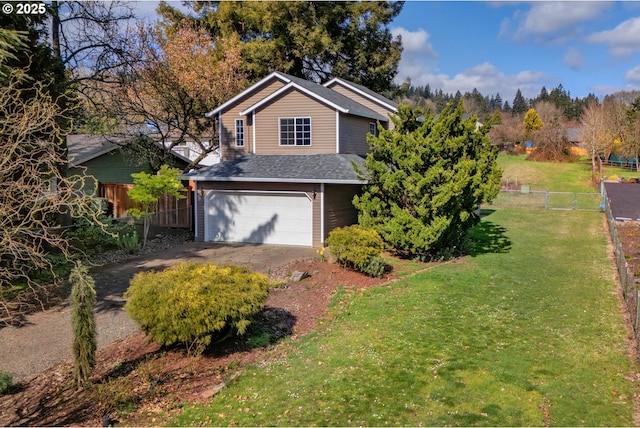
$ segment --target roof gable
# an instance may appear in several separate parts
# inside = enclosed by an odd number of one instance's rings
[[[385,97],[366,87],[337,77],[324,83],[323,86],[329,88],[334,85],[340,85],[382,106],[390,110],[397,112],[398,107],[398,103]]]
[[[241,115],[245,115],[260,107],[265,105],[274,99],[292,89],[302,92],[318,101],[330,106],[343,113],[370,118],[387,122],[388,118],[378,113],[350,98],[335,91],[327,86],[280,72],[272,72],[272,73],[205,115],[210,118],[227,109],[275,79],[282,81],[285,85],[241,112]],[[397,111],[397,104],[374,92],[359,85],[339,80],[351,84],[358,91],[365,93],[368,98],[373,97],[377,102],[392,110]]]
[[[226,102],[217,107],[204,115],[207,117],[212,117],[233,105],[237,102],[253,92],[261,88],[274,79],[278,79],[284,82],[285,84],[291,81],[281,73],[277,72],[272,72],[272,73],[256,83],[252,85],[232,98]]]
[[[303,79],[296,78],[283,87],[239,113],[242,115],[246,115],[259,108],[267,105],[278,97],[283,96],[290,90],[296,90],[306,95],[343,113],[384,121],[389,119],[347,97],[332,90],[324,87],[313,82],[306,81]]]
[[[128,139],[124,137],[97,135],[81,134],[75,134],[66,136],[67,144],[67,156],[72,167],[81,165],[91,160],[111,152],[122,147],[121,145],[126,143]],[[191,161],[186,157],[172,150],[170,153],[177,159],[188,165]],[[166,150],[161,143],[155,141],[153,142],[158,148],[158,150]]]
[[[119,147],[117,143],[110,141],[106,136],[98,135],[77,134],[66,136],[68,157],[71,166],[76,166],[115,150]]]

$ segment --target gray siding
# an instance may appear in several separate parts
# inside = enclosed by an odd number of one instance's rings
[[[339,93],[352,99],[357,102],[386,117],[390,117],[390,115],[396,113],[379,104],[353,91],[335,81],[329,88]],[[387,124],[382,124],[389,129],[393,129],[394,125],[390,119]]]
[[[338,227],[346,226],[357,223],[358,219],[356,210],[352,202],[355,195],[359,193],[361,189],[361,185],[327,185],[325,187],[325,200],[324,204],[325,218],[325,224],[324,222],[325,232],[324,237],[326,237],[330,231]]]
[[[339,123],[340,145],[339,149],[340,153],[365,155],[369,150],[367,142],[367,135],[369,131],[369,124],[374,122],[373,120],[359,117],[341,114]]]

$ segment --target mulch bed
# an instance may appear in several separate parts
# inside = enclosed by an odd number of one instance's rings
[[[13,386],[10,392],[0,397],[0,426],[97,426],[108,424],[133,426],[158,424],[165,420],[167,414],[176,411],[176,403],[194,403],[207,401],[240,373],[243,367],[254,362],[282,357],[287,348],[277,344],[265,347],[250,348],[242,339],[230,339],[214,346],[199,357],[188,357],[183,348],[163,348],[156,344],[142,332],[112,344],[97,353],[97,364],[92,376],[92,386],[79,391],[73,386],[71,360]],[[302,260],[275,270],[271,275],[284,277],[294,271],[307,271],[311,277],[273,290],[258,323],[264,324],[279,336],[288,336],[293,340],[313,330],[326,314],[330,300],[340,286],[364,289],[387,283],[391,278],[372,278],[341,268],[337,265],[313,260]]]

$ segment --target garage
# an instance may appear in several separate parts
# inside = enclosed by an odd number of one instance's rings
[[[312,246],[312,200],[305,192],[235,191],[209,190],[206,195],[204,202],[204,240],[216,242],[232,242],[289,245]]]

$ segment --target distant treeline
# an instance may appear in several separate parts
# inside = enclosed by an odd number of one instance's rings
[[[566,120],[579,120],[583,109],[592,100],[599,102],[598,98],[591,93],[585,97],[578,97],[572,98],[570,93],[561,84],[549,92],[544,85],[538,96],[529,99],[523,96],[519,88],[512,102],[503,99],[499,93],[492,95],[484,95],[474,88],[471,92],[462,93],[458,91],[454,94],[445,93],[440,89],[433,90],[428,83],[424,86],[408,86],[404,95],[406,102],[424,107],[429,107],[439,112],[451,101],[457,103],[462,99],[467,113],[476,114],[480,120],[486,120],[497,111],[510,113],[515,116],[524,115],[528,109],[541,101],[547,101],[553,104],[562,111]]]

